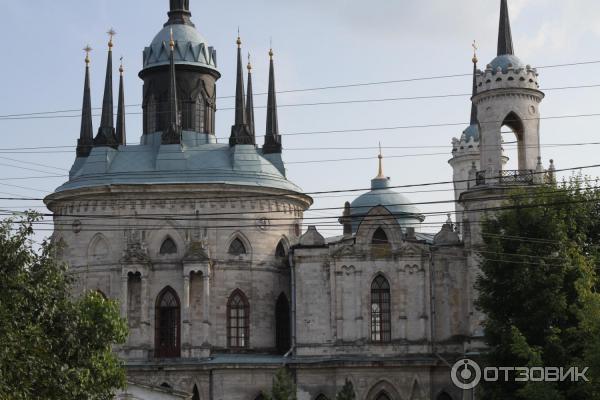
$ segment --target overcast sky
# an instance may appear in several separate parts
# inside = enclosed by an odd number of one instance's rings
[[[366,1],[320,0],[234,0],[214,1],[190,0],[193,19],[199,31],[218,52],[219,69],[218,96],[234,94],[235,42],[238,25],[242,34],[244,52],[253,53],[255,93],[267,91],[269,39],[273,39],[278,90],[284,90],[471,73],[472,41],[477,39],[481,69],[495,56],[500,0],[376,0]],[[82,49],[88,42],[94,49],[92,60],[93,107],[100,106],[105,72],[107,31],[111,26],[119,33],[115,40],[115,57],[124,56],[126,71],[126,103],[137,106],[141,101],[142,82],[137,76],[142,64],[142,51],[166,21],[168,0],[54,0],[16,1],[0,0],[2,45],[0,115],[76,109],[81,108],[84,60]],[[447,127],[283,136],[289,178],[308,192],[368,187],[376,172],[377,145],[380,141],[385,148],[385,172],[396,186],[450,180],[453,174],[447,162],[451,154],[451,139],[461,134],[463,127]],[[463,77],[328,90],[279,94],[281,131],[284,135],[305,132],[464,122],[466,127],[470,112],[469,96],[335,105],[282,107],[290,104],[470,93],[471,77]],[[516,54],[527,64],[542,66],[600,60],[600,1],[509,0]],[[26,178],[66,174],[74,159],[74,149],[59,149],[35,154],[0,150],[0,197],[15,195],[42,197],[55,190],[67,177],[9,180],[5,178]],[[47,146],[74,146],[78,137],[80,120],[75,118],[0,120],[1,149]],[[547,91],[541,110],[543,117],[600,113],[600,88]],[[599,142],[598,117],[542,120],[542,144]],[[542,89],[600,84],[600,64],[539,69]],[[553,157],[559,169],[599,163],[598,145],[573,147],[543,147],[544,164]],[[225,141],[233,121],[232,99],[219,99],[217,118],[217,136]],[[138,143],[141,135],[141,107],[128,107],[127,132],[129,144]],[[315,208],[340,206],[358,194],[315,198]],[[407,194],[415,202],[452,199],[452,191]],[[0,207],[14,209],[41,205],[37,202],[0,201]],[[257,133],[264,134],[264,108],[256,109]],[[421,206],[422,211],[443,211],[453,209],[453,205]],[[350,147],[356,150],[299,150],[299,148]],[[266,96],[256,96],[255,106],[265,106]],[[322,160],[368,158],[327,163]],[[314,213],[310,216],[336,214],[329,211]],[[423,229],[436,231],[439,227],[428,226]],[[79,115],[79,111],[56,115]],[[598,170],[585,170],[596,177]],[[23,164],[16,160],[45,165]],[[446,186],[425,189],[451,189]]]

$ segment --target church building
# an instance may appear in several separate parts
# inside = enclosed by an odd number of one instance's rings
[[[76,278],[76,295],[92,290],[119,302],[130,331],[126,344],[116,349],[126,365],[129,386],[117,399],[256,400],[271,388],[274,372],[285,366],[294,376],[300,400],[333,400],[347,379],[352,381],[358,400],[459,400],[468,395],[452,384],[450,370],[456,361],[484,350],[482,316],[474,306],[482,216],[511,188],[542,183],[548,173],[541,165],[538,109],[544,95],[539,89],[538,72],[514,55],[507,1],[502,0],[497,57],[481,71],[474,57],[471,123],[453,143],[451,161],[457,206],[456,224],[450,219],[436,235],[419,230],[426,216],[393,186],[401,184],[385,175],[382,154],[370,191],[341,207],[339,220],[342,236],[326,237],[314,226],[305,227],[303,216],[314,200],[287,178],[283,154],[285,136],[279,132],[275,80],[275,55],[271,49],[265,142],[256,142],[251,65],[242,64],[242,41],[238,37],[235,112],[228,143],[218,143],[215,133],[224,131],[215,125],[217,80],[221,79],[216,52],[194,26],[188,0],[171,0],[167,22],[143,52],[143,68],[138,74],[143,83],[143,131],[138,145],[127,144],[123,66],[120,70],[116,120],[113,114],[113,35],[111,31],[101,120],[97,132],[92,125],[90,58],[86,57],[81,131],[69,179],[44,201],[54,215],[54,240],[65,244],[60,255]],[[518,142],[518,171],[505,171],[507,159],[502,148],[502,126],[513,130]]]

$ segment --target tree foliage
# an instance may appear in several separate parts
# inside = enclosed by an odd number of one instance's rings
[[[18,221],[6,220],[0,223],[0,398],[20,400],[39,399],[53,399],[68,400],[82,399],[105,400],[112,399],[113,389],[123,387],[125,383],[124,368],[112,350],[113,345],[123,343],[127,335],[126,323],[120,318],[118,306],[115,302],[105,300],[99,293],[89,293],[79,298],[73,298],[71,294],[72,279],[67,272],[66,266],[56,261],[57,245],[46,241],[40,245],[40,249],[35,249],[31,238],[33,234],[33,223],[39,218],[31,214]]]
[[[267,400],[297,400],[297,391],[291,373],[285,368],[280,368],[276,373],[273,379],[273,384],[272,389],[270,394],[263,394],[263,397]]]
[[[504,210],[487,219],[483,224],[482,273],[477,282],[479,294],[477,305],[486,314],[485,333],[487,342],[491,349],[485,361],[492,366],[589,368],[587,375],[591,382],[504,382],[484,385],[485,399],[567,399],[571,400],[600,398],[600,370],[600,306],[598,270],[600,255],[600,191],[588,182],[576,178],[557,187],[548,185],[525,192],[517,191],[511,195]]]
[[[336,400],[355,400],[356,398],[352,382],[350,380],[346,379],[345,383],[340,392],[336,395]]]

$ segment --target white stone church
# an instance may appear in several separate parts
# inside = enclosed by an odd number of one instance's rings
[[[215,49],[209,46],[193,25],[188,0],[170,0],[169,20],[144,51],[143,131],[139,145],[127,145],[122,68],[116,120],[113,115],[112,36],[110,41],[101,126],[93,132],[88,57],[86,65],[81,131],[69,180],[44,200],[54,215],[54,240],[65,243],[61,255],[77,278],[77,292],[96,291],[118,302],[131,330],[127,343],[117,350],[126,364],[129,386],[118,398],[134,399],[254,400],[270,389],[275,371],[285,365],[295,378],[299,400],[333,400],[347,378],[352,382],[359,400],[456,400],[470,398],[451,383],[450,365],[467,355],[475,355],[484,348],[481,314],[474,308],[474,283],[478,273],[477,245],[481,242],[480,223],[484,211],[499,204],[498,198],[512,187],[540,183],[553,171],[542,168],[539,141],[539,107],[544,95],[539,89],[537,72],[514,55],[506,0],[501,1],[498,56],[480,71],[475,57],[471,121],[459,140],[454,138],[450,163],[454,172],[457,224],[449,220],[436,236],[418,231],[424,216],[405,196],[395,191],[392,180],[384,175],[381,155],[378,174],[371,182],[372,190],[340,208],[341,237],[324,237],[315,226],[304,228],[303,215],[314,201],[286,177],[278,121],[273,58],[271,54],[265,143],[256,143],[250,64],[246,81],[239,38],[235,114],[229,143],[217,143],[215,132],[216,83],[220,76]],[[518,137],[518,171],[506,171],[501,129],[505,125]]]

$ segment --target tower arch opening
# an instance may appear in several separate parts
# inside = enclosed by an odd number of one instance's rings
[[[524,150],[524,142],[525,128],[522,120],[516,112],[512,111],[507,114],[501,124],[502,142],[502,156],[507,157],[502,160],[502,170],[507,171],[523,171],[527,169],[527,164],[525,158],[526,154]]]

